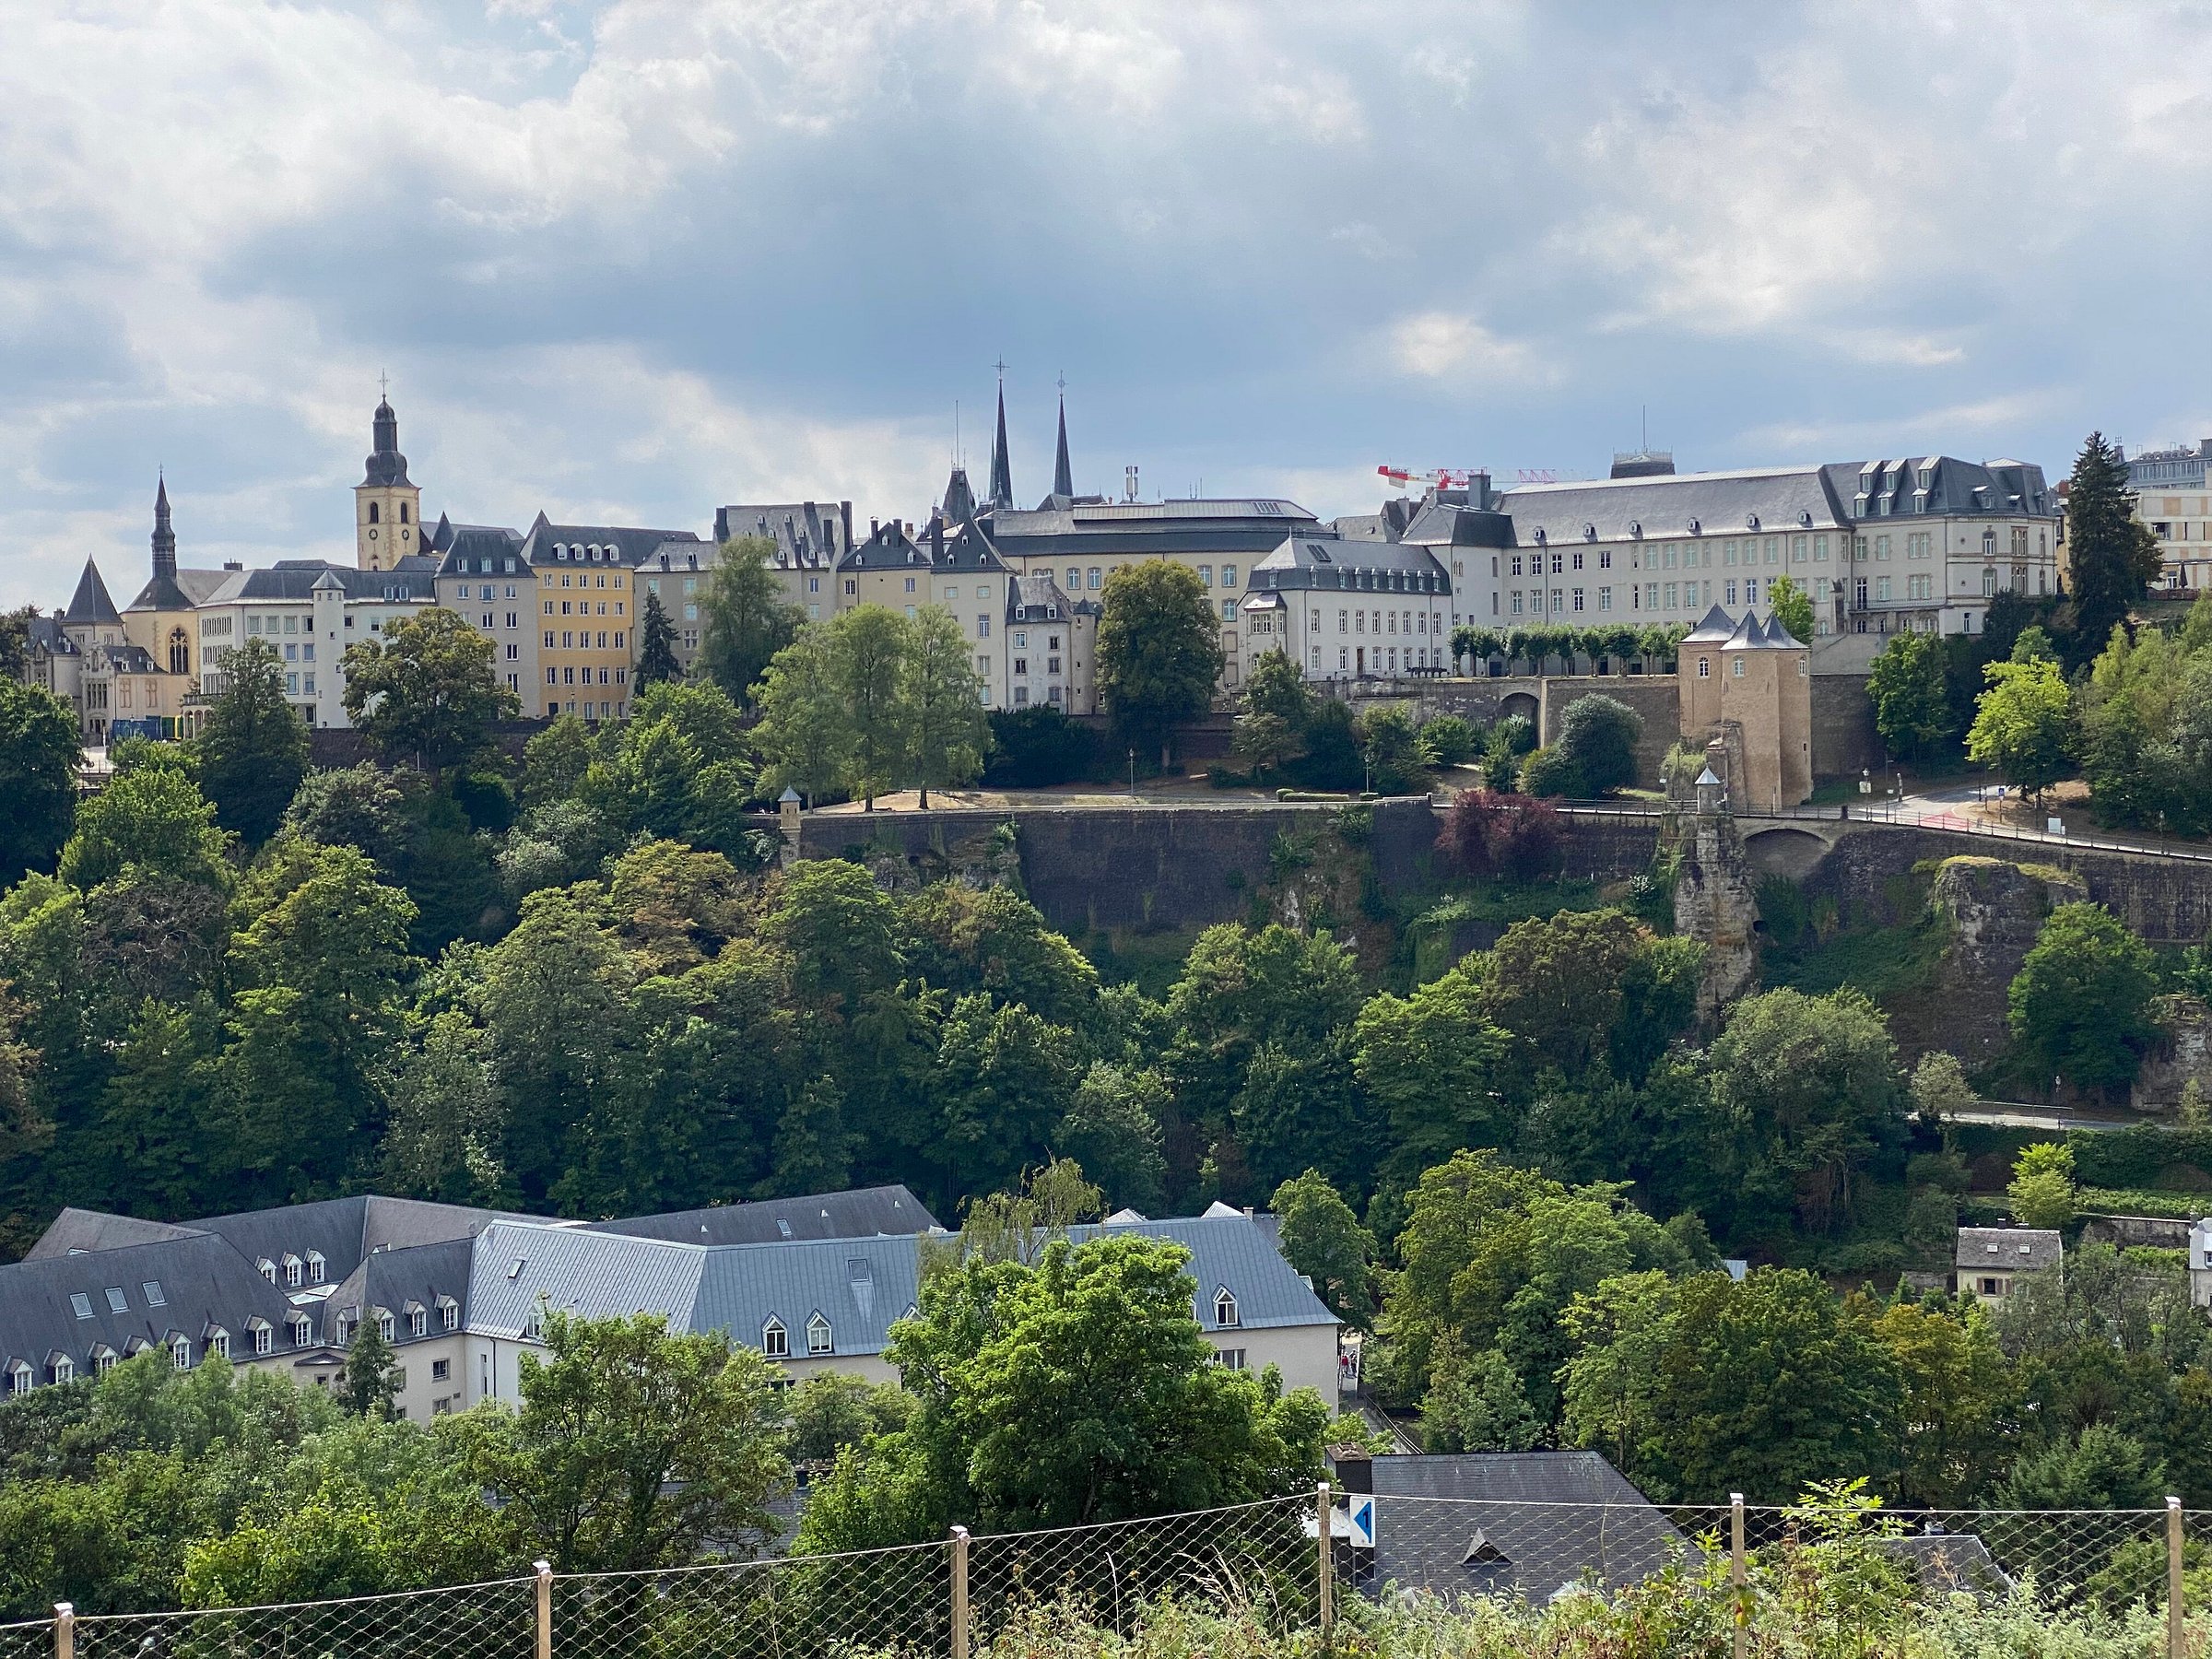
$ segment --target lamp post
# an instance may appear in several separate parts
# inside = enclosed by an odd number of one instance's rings
[[[1128,749],[1127,761],[1128,765],[1129,793],[1134,799],[1135,793],[1135,751],[1133,746]]]

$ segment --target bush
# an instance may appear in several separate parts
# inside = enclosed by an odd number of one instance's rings
[[[1089,777],[1100,761],[1100,745],[1097,732],[1048,704],[993,712],[988,716],[995,746],[983,782],[1002,787],[1034,788],[1065,783]]]
[[[1330,699],[1318,703],[1303,733],[1306,754],[1285,768],[1295,782],[1307,789],[1325,791],[1353,791],[1360,788],[1366,776],[1359,737],[1349,708],[1344,703]]]
[[[1523,793],[1528,795],[1577,798],[1586,794],[1587,789],[1580,766],[1562,747],[1535,749],[1523,764],[1519,779]]]
[[[1477,877],[1493,875],[1525,882],[1553,872],[1559,855],[1563,830],[1557,810],[1543,801],[1486,790],[1462,791],[1452,802],[1437,843],[1438,850],[1462,873]]]
[[[1635,747],[1642,730],[1642,721],[1632,710],[1614,698],[1594,694],[1576,700],[1566,712],[1557,747],[1571,762],[1582,791],[1590,795],[1606,794],[1635,781]]]
[[[1420,734],[1435,763],[1440,766],[1456,766],[1465,764],[1474,757],[1477,747],[1477,733],[1469,722],[1458,715],[1443,714],[1432,718],[1421,726]]]
[[[1429,759],[1418,733],[1406,709],[1387,703],[1372,710],[1360,724],[1363,756],[1373,790],[1385,794],[1408,794],[1426,788]]]

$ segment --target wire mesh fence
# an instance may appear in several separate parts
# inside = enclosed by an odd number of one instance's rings
[[[379,1659],[396,1653],[427,1659],[529,1659],[537,1643],[534,1581],[524,1579],[320,1602],[241,1608],[75,1617],[69,1659]]]
[[[1533,1653],[1560,1618],[1608,1617],[1676,1630],[1686,1652],[1993,1652],[1989,1621],[2115,1635],[2127,1653],[2212,1653],[2212,1512],[1890,1511],[1843,1503],[1786,1507],[1651,1505],[1624,1488],[1615,1502],[1335,1493],[1322,1544],[1322,1507],[1314,1495],[1057,1530],[957,1536],[925,1545],[622,1573],[540,1576],[395,1594],[251,1608],[76,1617],[0,1626],[0,1659],[973,1659],[1045,1618],[1133,1639],[1162,1606],[1233,1614],[1243,1629],[1310,1633],[1331,1618],[1466,1616],[1527,1633]]]

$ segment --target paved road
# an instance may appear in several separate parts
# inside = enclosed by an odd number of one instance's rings
[[[2131,1126],[2127,1121],[2086,1116],[2024,1104],[1996,1102],[1979,1107],[1956,1110],[1945,1114],[1947,1121],[1963,1124],[2065,1131],[2078,1129],[2088,1131],[2113,1131]]]

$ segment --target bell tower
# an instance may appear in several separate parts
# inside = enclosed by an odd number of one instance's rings
[[[386,396],[382,396],[372,418],[372,452],[367,458],[364,480],[356,489],[357,565],[360,570],[391,570],[399,559],[420,551],[419,491],[408,479],[406,458],[398,449],[396,416]]]

